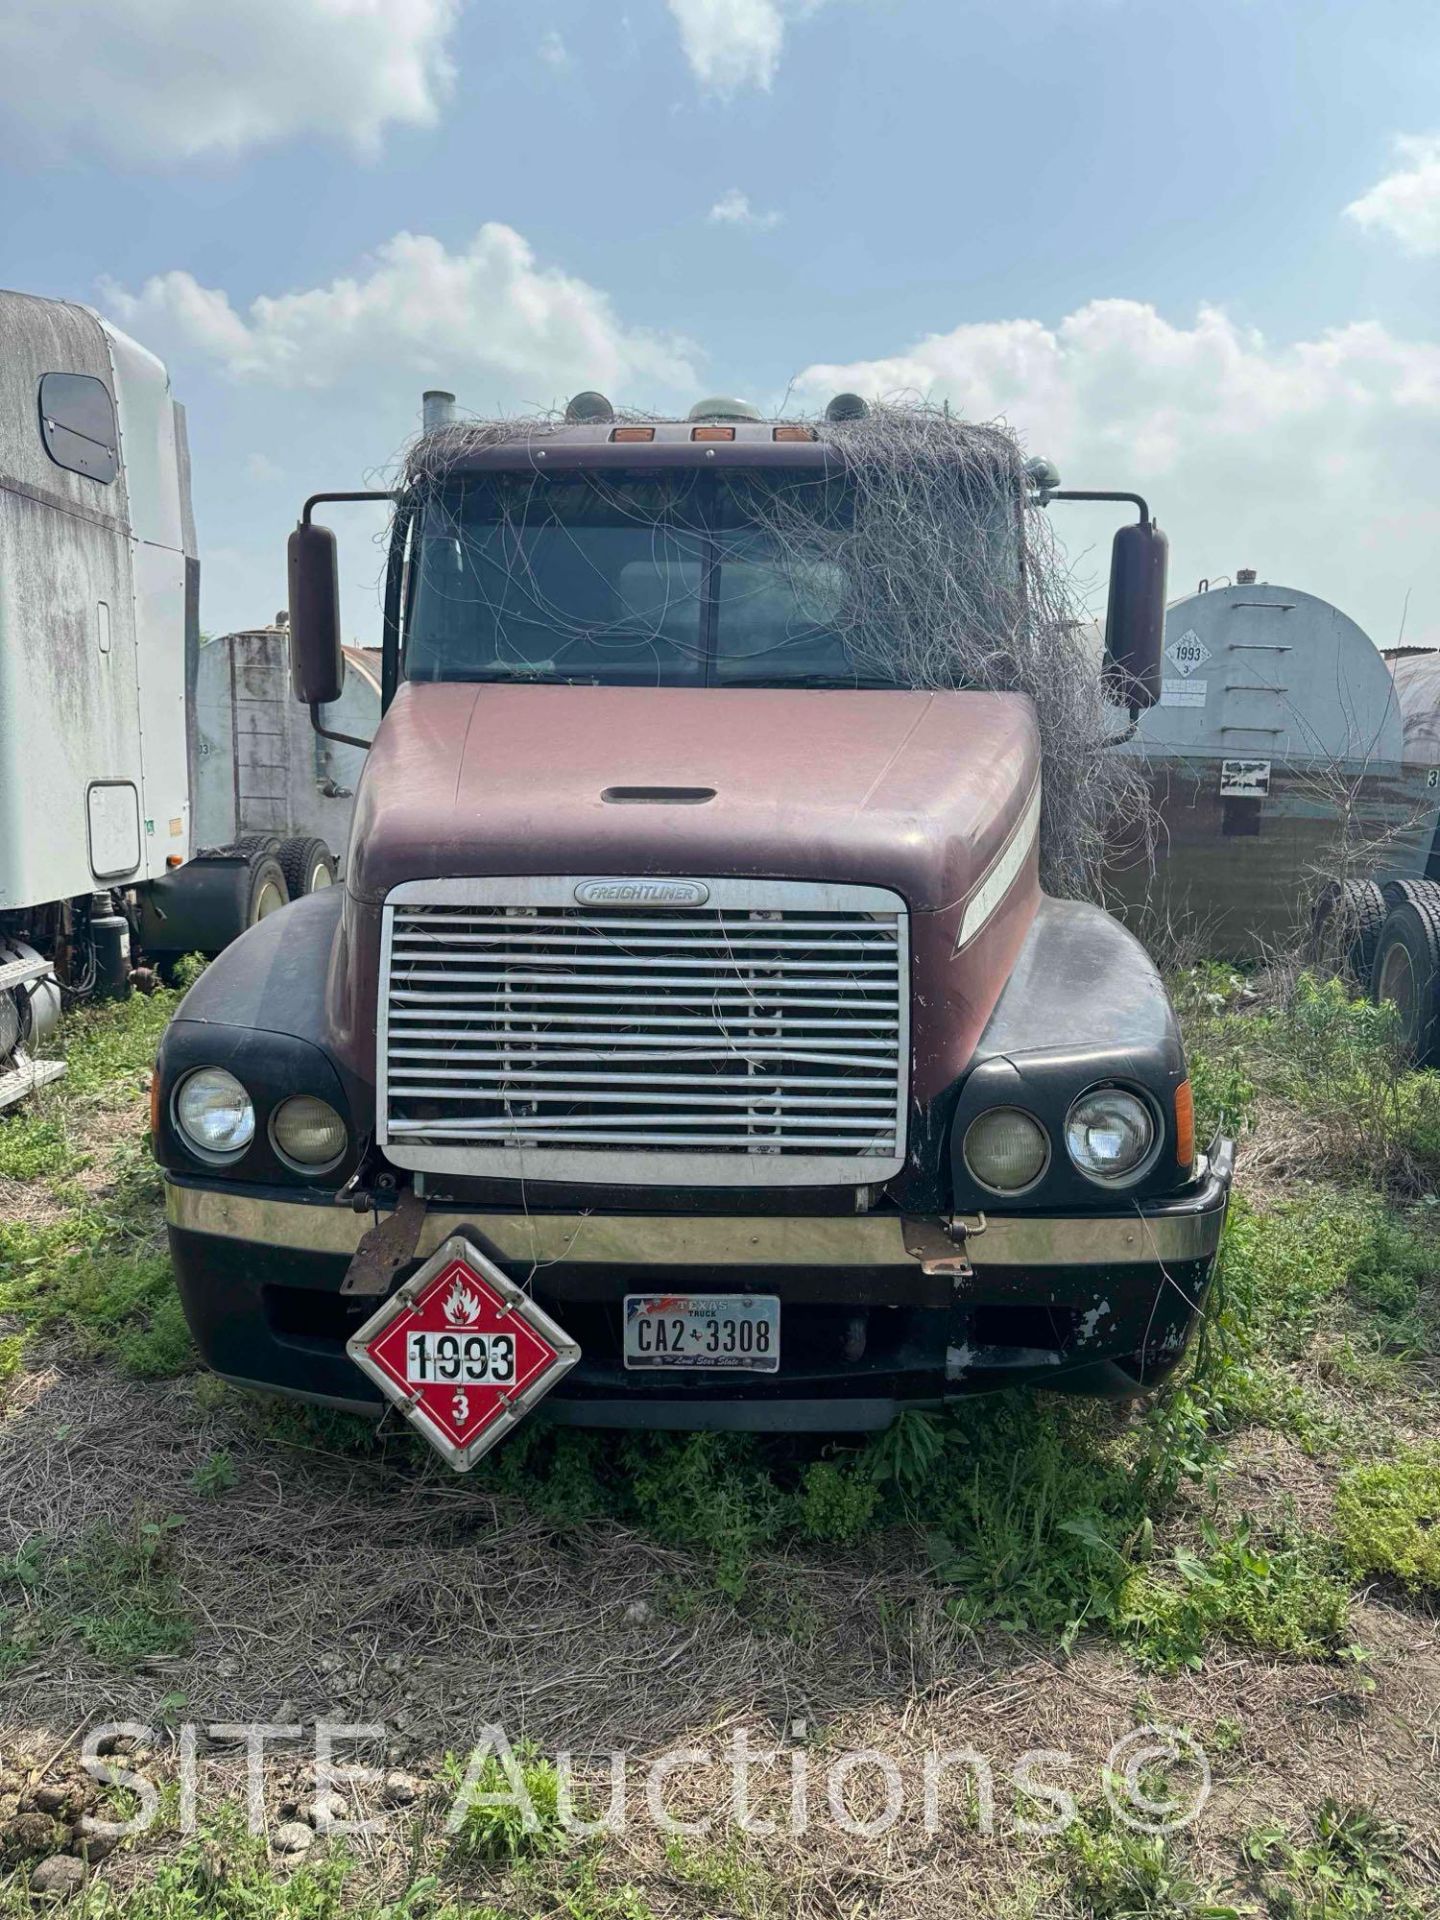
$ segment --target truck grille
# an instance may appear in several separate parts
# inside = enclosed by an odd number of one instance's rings
[[[686,883],[705,905],[576,905],[575,879],[418,882],[398,888],[387,903],[380,1050],[380,1141],[390,1161],[404,1167],[510,1177],[646,1184],[861,1183],[889,1177],[903,1163],[908,1057],[907,921],[902,901],[878,889],[771,882]]]

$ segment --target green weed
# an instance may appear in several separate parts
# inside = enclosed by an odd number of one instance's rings
[[[193,1355],[167,1259],[153,1251],[162,1182],[137,1130],[111,1151],[107,1187],[97,1196],[58,1183],[50,1191],[71,1207],[64,1217],[35,1226],[19,1221],[0,1222],[0,1313],[17,1322],[21,1336],[66,1331],[84,1355],[113,1357],[124,1371],[140,1377],[167,1377],[192,1367]],[[85,1099],[116,1096],[115,1070],[128,1074],[151,1056],[165,1008],[137,1000],[120,1007],[90,1009],[70,1022],[72,1076],[60,1084],[64,1113],[72,1113]],[[60,1139],[65,1118],[51,1114],[42,1120],[28,1115],[0,1124],[0,1152],[10,1140]],[[11,1151],[11,1169],[25,1158]],[[11,1132],[16,1125],[30,1130],[19,1137]],[[52,1169],[35,1165],[32,1178]],[[123,1094],[133,1101],[138,1087]]]
[[[1408,1891],[1400,1872],[1404,1840],[1398,1829],[1364,1807],[1345,1807],[1331,1798],[1322,1803],[1299,1840],[1279,1826],[1258,1829],[1247,1838],[1244,1853],[1272,1920],[1369,1920],[1370,1916],[1386,1915],[1388,1920],[1420,1920],[1423,1912],[1418,1896]]]
[[[822,1542],[846,1542],[856,1540],[870,1530],[882,1495],[878,1483],[835,1462],[820,1461],[811,1463],[804,1471],[799,1489],[796,1520],[798,1532],[806,1539]]]
[[[1196,1386],[1222,1424],[1259,1421],[1290,1433],[1314,1451],[1363,1445],[1363,1432],[1342,1410],[1325,1406],[1293,1370],[1295,1362],[1322,1350],[1329,1371],[1367,1386],[1384,1385],[1397,1393],[1412,1385],[1399,1356],[1429,1347],[1433,1314],[1428,1300],[1437,1257],[1432,1239],[1400,1219],[1374,1194],[1320,1189],[1301,1199],[1257,1212],[1240,1193],[1234,1196],[1200,1350]]]
[[[672,1876],[680,1885],[702,1896],[713,1912],[746,1916],[744,1920],[756,1920],[776,1910],[773,1881],[764,1863],[747,1855],[740,1835],[734,1835],[719,1843],[698,1843],[674,1833],[664,1841],[664,1858]]]
[[[58,1179],[84,1165],[84,1157],[73,1147],[63,1121],[54,1115],[22,1109],[0,1118],[0,1175],[20,1183],[44,1176]]]
[[[193,986],[205,971],[209,963],[205,956],[198,953],[179,956],[172,964],[171,971],[173,987],[179,992],[183,993]]]
[[[128,1248],[124,1240],[104,1242],[104,1222],[84,1218],[55,1229],[0,1228],[0,1311],[15,1316],[26,1333],[68,1330],[84,1354],[115,1356],[123,1370],[139,1377],[166,1377],[188,1370],[195,1362],[167,1257]]]
[[[380,1900],[356,1887],[357,1868],[341,1846],[319,1850],[293,1867],[276,1867],[269,1858],[264,1837],[250,1836],[237,1809],[210,1822],[204,1834],[184,1845],[174,1857],[152,1863],[143,1879],[125,1886],[94,1878],[64,1906],[67,1920],[340,1920],[442,1920],[507,1920],[496,1908],[442,1899],[435,1877],[419,1879],[396,1900]],[[32,1920],[38,1908],[18,1877],[0,1883],[0,1920]],[[610,1916],[577,1914],[577,1920],[610,1920]]]
[[[1348,1623],[1348,1593],[1333,1573],[1332,1555],[1324,1543],[1301,1540],[1267,1544],[1256,1539],[1246,1521],[1225,1535],[1207,1521],[1202,1528],[1202,1553],[1180,1550],[1129,1578],[1120,1598],[1117,1622],[1143,1659],[1163,1669],[1200,1666],[1206,1644],[1216,1636],[1273,1653],[1304,1659],[1325,1658],[1339,1651]]]
[[[203,1498],[214,1498],[238,1485],[239,1476],[229,1449],[219,1449],[196,1467],[189,1480],[190,1487]]]
[[[130,1098],[141,1078],[151,1068],[162,1034],[178,1002],[177,994],[161,990],[147,996],[138,994],[125,1001],[87,1007],[64,1023],[64,1052],[68,1065],[60,1097],[73,1101],[85,1096],[96,1096],[109,1105]]]
[[[525,1744],[515,1747],[508,1770],[501,1755],[489,1753],[471,1775],[467,1761],[456,1755],[447,1755],[440,1770],[453,1806],[463,1801],[463,1815],[450,1843],[452,1857],[460,1864],[498,1864],[559,1853],[572,1843],[561,1817],[561,1780],[555,1765]]]
[[[936,1573],[959,1590],[950,1605],[956,1616],[972,1626],[988,1621],[1018,1631],[1056,1632],[1067,1645],[1083,1625],[1115,1624],[1126,1581],[1153,1546],[1153,1514],[1170,1500],[1181,1472],[1196,1467],[1165,1426],[1168,1410],[1156,1410],[1138,1435],[1119,1436],[1107,1409],[1008,1396],[957,1411],[950,1426],[943,1471],[936,1473],[918,1516],[927,1524]]]
[[[175,1516],[156,1520],[138,1509],[124,1532],[103,1523],[66,1548],[35,1538],[0,1566],[0,1612],[7,1640],[27,1657],[44,1646],[75,1640],[106,1666],[129,1671],[148,1658],[185,1653],[193,1642],[193,1623],[185,1612],[170,1561],[170,1538],[181,1522]]]
[[[1171,1837],[1137,1832],[1116,1820],[1107,1807],[1070,1823],[1056,1852],[1056,1864],[1062,1869],[1074,1910],[1085,1920],[1239,1920],[1241,1910],[1202,1887],[1178,1855]]]
[[[1336,1491],[1335,1523],[1347,1565],[1357,1578],[1387,1577],[1395,1580],[1413,1593],[1440,1589],[1440,1459],[1411,1455],[1400,1459],[1353,1468],[1344,1475]]]

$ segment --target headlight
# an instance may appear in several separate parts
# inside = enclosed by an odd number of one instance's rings
[[[251,1098],[236,1077],[222,1068],[208,1067],[191,1072],[179,1086],[173,1103],[177,1126],[189,1144],[202,1155],[233,1156],[244,1150],[254,1138],[255,1116]]]
[[[1114,1183],[1133,1175],[1146,1161],[1154,1146],[1157,1129],[1149,1106],[1135,1094],[1112,1088],[1099,1088],[1082,1095],[1071,1107],[1065,1126],[1066,1149],[1079,1172],[1096,1181]]]
[[[1046,1132],[1032,1116],[1017,1108],[999,1108],[980,1114],[969,1126],[963,1142],[963,1156],[967,1169],[978,1183],[996,1192],[1015,1193],[1032,1186],[1043,1174],[1049,1158],[1049,1141]]]
[[[271,1121],[272,1140],[280,1156],[306,1170],[319,1170],[335,1164],[344,1154],[348,1141],[345,1125],[339,1114],[326,1102],[314,1096],[298,1095],[286,1099],[276,1110]]]

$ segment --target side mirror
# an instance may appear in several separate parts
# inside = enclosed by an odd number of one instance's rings
[[[296,526],[288,542],[289,621],[292,692],[305,705],[325,705],[340,698],[344,677],[338,585],[337,543],[333,530],[306,520]]]
[[[1120,527],[1113,540],[1106,629],[1104,684],[1114,698],[1134,712],[1154,706],[1161,691],[1162,653],[1165,627],[1168,539],[1153,522],[1147,519]]]

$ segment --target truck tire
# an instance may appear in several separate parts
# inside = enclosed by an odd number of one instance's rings
[[[297,836],[283,841],[277,856],[283,871],[291,899],[296,899],[333,884],[337,874],[337,861],[323,840],[317,837]]]
[[[1328,883],[1319,893],[1313,910],[1308,958],[1339,966],[1354,987],[1364,993],[1370,986],[1376,952],[1388,905],[1380,887],[1370,879]]]
[[[289,894],[281,864],[273,853],[261,851],[247,855],[238,851],[199,857],[159,879],[140,892],[142,942],[147,953],[177,955],[198,952],[212,958],[248,928],[289,902]]]
[[[278,855],[283,844],[282,838],[279,834],[266,832],[251,832],[238,836],[234,844],[247,853],[274,853]]]
[[[1380,888],[1387,910],[1408,902],[1421,901],[1433,908],[1440,905],[1440,882],[1419,878],[1408,878],[1382,882]]]
[[[1418,1067],[1440,1066],[1440,909],[1422,900],[1402,901],[1386,915],[1374,958],[1370,995],[1376,1005],[1394,1004],[1401,1022],[1403,1043],[1407,1056]]]

